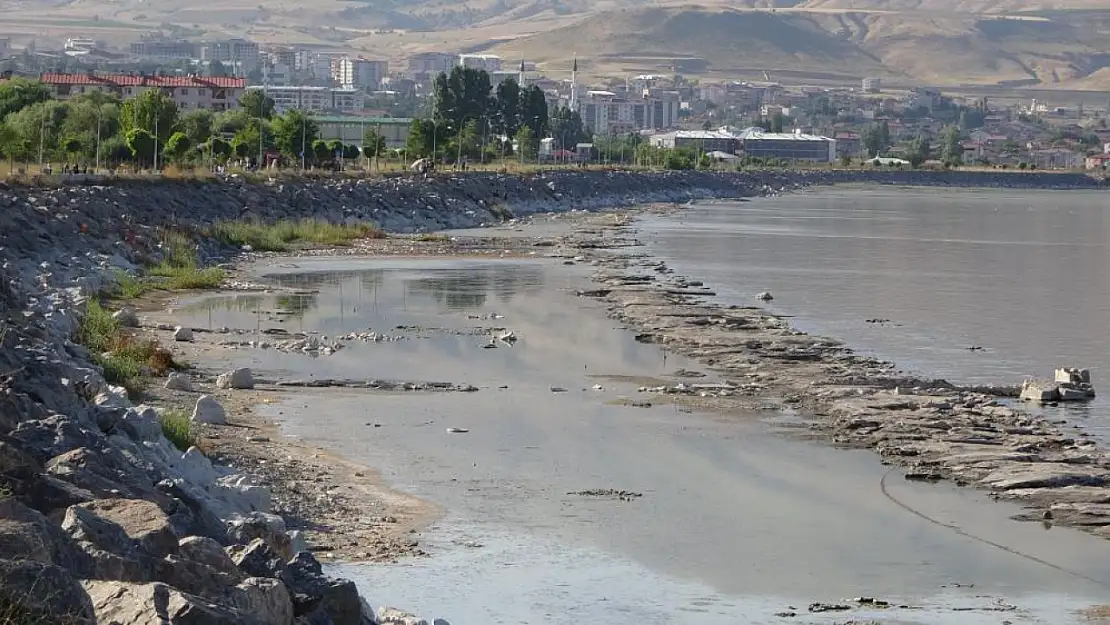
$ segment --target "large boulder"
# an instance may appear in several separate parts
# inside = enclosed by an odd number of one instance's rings
[[[410,613],[390,607],[382,606],[377,613],[377,620],[380,625],[428,625],[427,621]]]
[[[255,539],[246,545],[236,545],[228,548],[227,552],[237,568],[248,575],[256,577],[280,577],[285,561],[279,556],[261,539]]]
[[[242,513],[267,512],[272,508],[272,492],[270,487],[262,485],[256,476],[234,474],[219,478],[216,483],[209,487],[208,491],[225,502],[235,510]]]
[[[229,593],[229,605],[242,613],[251,615],[267,625],[291,625],[294,617],[292,599],[285,585],[277,579],[261,577],[250,577],[236,585]]]
[[[295,555],[292,548],[292,542],[288,535],[284,521],[280,516],[262,513],[254,513],[250,517],[236,519],[228,524],[228,534],[233,542],[240,545],[248,545],[257,540],[264,542],[274,554],[284,562],[289,560]]]
[[[136,328],[140,325],[138,316],[133,308],[125,307],[112,314],[112,318],[122,327],[131,328]]]
[[[172,555],[153,563],[153,580],[165,583],[183,592],[203,598],[216,603],[224,603],[228,598],[230,589],[247,577],[240,571],[222,572],[206,564]]]
[[[62,529],[92,561],[89,577],[96,579],[138,582],[151,581],[153,573],[151,560],[139,550],[137,543],[131,539],[121,527],[110,521],[101,518],[92,512],[79,506],[73,506],[68,509],[62,522]]]
[[[195,423],[215,425],[225,425],[227,422],[226,417],[226,413],[222,405],[214,398],[205,394],[197,400],[191,419]]]
[[[292,595],[295,616],[312,618],[314,614],[320,613],[327,616],[334,625],[363,625],[363,602],[353,581],[331,578],[324,575],[320,563],[308,552],[301,552],[288,562],[281,578]]]
[[[61,529],[36,510],[29,508],[13,498],[0,500],[0,553],[46,564],[53,564],[78,574],[89,571],[91,561]]]
[[[191,379],[188,375],[181,373],[174,372],[169,374],[164,387],[168,390],[175,390],[187,392],[192,392],[194,389]]]
[[[59,625],[96,625],[92,603],[76,577],[68,571],[60,567],[31,560],[0,560],[0,622],[16,624],[29,623]]]
[[[80,506],[117,525],[149,555],[160,557],[177,552],[179,538],[171,525],[168,515],[155,503],[143,500],[119,499],[104,499],[83,504]]]
[[[254,575],[249,570],[239,567],[218,542],[208,537],[200,536],[189,536],[179,541],[178,552],[182,557],[196,562],[202,563],[224,573],[231,574],[241,571],[249,575]]]
[[[238,368],[218,376],[216,384],[218,389],[253,389],[255,383],[250,368]]]
[[[98,623],[118,625],[267,625],[250,614],[241,612],[232,608],[218,606],[198,597],[183,593],[163,583],[137,584],[121,582],[90,581],[85,583],[85,588],[92,601],[93,609]]]
[[[173,335],[174,340],[178,342],[192,342],[194,338],[193,330],[188,327],[179,326],[175,328]]]

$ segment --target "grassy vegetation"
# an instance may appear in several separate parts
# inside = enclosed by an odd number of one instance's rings
[[[297,221],[285,220],[272,224],[265,224],[253,221],[229,221],[217,223],[206,233],[213,238],[227,245],[238,247],[248,245],[256,251],[285,251],[295,244],[317,244],[335,246],[349,245],[352,241],[363,238],[385,238],[385,232],[375,225],[367,223],[351,225],[340,225],[312,219],[305,219]]]
[[[449,235],[438,233],[424,233],[416,236],[414,240],[421,242],[449,242],[451,239]]]
[[[135,276],[122,271],[117,273],[115,288],[108,294],[114,297],[124,299],[135,299],[154,289],[179,290],[210,289],[219,288],[227,276],[221,268],[199,266],[195,244],[185,235],[180,233],[169,232],[164,235],[162,243],[164,253],[162,261],[145,269],[143,275]]]
[[[191,426],[190,415],[183,411],[175,410],[166,410],[158,417],[163,433],[170,442],[181,451],[186,451],[191,447],[197,444],[197,437]]]
[[[78,329],[77,340],[93,353],[95,362],[103,368],[105,380],[111,384],[123,386],[133,398],[145,388],[144,378],[147,375],[161,376],[181,366],[174,361],[170,352],[160,347],[156,341],[138,339],[130,334],[112,316],[111,312],[94,299],[89,301],[86,313]]]

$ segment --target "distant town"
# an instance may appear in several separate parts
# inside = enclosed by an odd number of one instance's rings
[[[306,116],[300,143],[325,142],[333,149],[278,149],[262,127],[251,140],[262,149],[239,148],[239,157],[258,165],[284,159],[308,166],[305,153],[368,155],[366,141],[374,141],[373,156],[428,157],[447,163],[486,162],[514,155],[536,161],[632,163],[648,161],[663,166],[829,163],[860,166],[933,167],[973,166],[1024,169],[1105,169],[1110,162],[1108,111],[1056,106],[1034,100],[1002,106],[984,98],[958,98],[926,85],[906,90],[886,90],[880,78],[863,78],[856,86],[812,87],[765,82],[706,82],[675,73],[622,76],[587,85],[578,74],[578,59],[569,67],[539,67],[528,60],[445,51],[416,54],[397,67],[386,61],[292,46],[265,46],[242,38],[202,42],[174,39],[155,33],[118,50],[102,42],[75,36],[60,49],[40,49],[31,41],[18,48],[0,38],[0,85],[17,80],[36,82],[47,90],[51,100],[64,102],[99,92],[127,101],[156,90],[174,103],[178,117],[205,110],[214,115],[234,113],[246,102],[259,102],[267,118],[295,113]],[[210,134],[193,136],[190,147],[201,153],[220,139],[219,154],[234,157],[233,143],[248,124],[218,125]],[[21,159],[44,161],[65,152],[60,129],[48,150],[44,121],[35,137],[23,136]],[[478,76],[489,102],[467,103],[460,83]],[[155,162],[174,129],[151,129]],[[73,160],[87,160],[93,149],[88,138]],[[525,98],[542,98],[543,106],[525,114]],[[96,160],[99,165],[102,139],[98,122]],[[18,129],[8,131],[10,145],[18,144]],[[443,104],[448,96],[458,101],[453,109]],[[511,92],[513,103],[498,103]],[[14,147],[0,150],[13,159]],[[444,80],[437,94],[436,79]]]

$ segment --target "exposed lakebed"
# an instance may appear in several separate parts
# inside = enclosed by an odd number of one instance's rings
[[[442,504],[448,513],[422,536],[431,557],[390,565],[340,566],[370,592],[397,597],[424,616],[443,615],[460,622],[538,623],[569,619],[625,623],[783,622],[775,613],[797,608],[800,623],[876,617],[922,623],[1066,622],[1105,592],[1105,586],[1081,578],[1105,579],[1104,559],[1089,555],[1108,546],[1094,537],[1008,521],[1015,508],[991,502],[979,493],[893,480],[889,493],[981,537],[1047,560],[1064,572],[909,515],[883,495],[879,484],[886,470],[870,452],[844,451],[779,437],[768,424],[776,415],[758,413],[721,415],[691,412],[637,392],[644,383],[678,383],[676,369],[705,370],[615,327],[598,305],[572,296],[587,275],[579,268],[527,261],[409,260],[371,261],[297,260],[263,269],[281,283],[320,291],[310,296],[249,295],[199,302],[177,311],[178,319],[195,326],[316,331],[329,336],[372,330],[400,339],[350,343],[328,357],[248,347],[224,352],[225,364],[251,367],[272,377],[432,380],[475,385],[473,393],[432,393],[321,391],[264,408],[288,435],[303,437],[380,470],[390,485]],[[807,614],[810,602],[838,603],[855,596],[873,596],[911,609],[854,607],[847,613]],[[572,494],[613,488],[641,495],[630,500]],[[516,333],[517,342],[482,348],[505,329]],[[650,408],[621,405],[628,398],[656,401]]]

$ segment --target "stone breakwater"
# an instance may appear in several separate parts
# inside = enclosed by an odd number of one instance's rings
[[[525,176],[478,174],[421,180],[406,178],[353,181],[268,182],[124,181],[49,189],[0,185],[0,620],[62,623],[137,622],[361,625],[378,622],[421,622],[391,610],[372,611],[351,582],[329,578],[280,517],[269,513],[270,491],[257,477],[213,464],[196,448],[181,453],[163,436],[155,408],[132,406],[122,388],[109,386],[90,352],[73,341],[87,300],[109,284],[118,271],[134,272],[145,262],[158,262],[165,228],[195,233],[218,220],[256,218],[264,221],[311,217],[335,221],[372,221],[390,231],[409,232],[478,226],[541,212],[606,208],[645,203],[753,196],[802,186],[843,182],[1070,188],[1096,186],[1088,177],[1050,174],[1011,175],[911,172],[766,172],[744,173],[672,172],[562,172]],[[852,413],[846,432],[884,437],[894,458],[934,458],[920,443],[896,438],[897,426],[873,425],[869,406]],[[1106,479],[1077,451],[1058,442],[1048,449],[1036,428],[1033,446],[1008,453],[1061,455],[1052,466],[1068,468],[1066,475],[1052,474],[1053,483],[1075,483],[1078,471],[1089,471],[1088,483]],[[767,342],[742,348],[789,354],[818,348],[794,345],[780,327]],[[968,414],[963,404],[942,400],[928,404],[932,422]],[[990,435],[963,416],[948,427],[965,428],[978,441]],[[1025,436],[1025,417],[1009,416],[1006,436]],[[233,252],[202,239],[205,261]],[[1007,482],[1011,491],[1036,484]],[[699,339],[690,339],[698,349],[713,349]]]
[[[1110,454],[1081,433],[1015,408],[982,389],[961,388],[945,381],[905,377],[891,364],[855,354],[840,342],[794,330],[787,322],[755,306],[723,306],[705,300],[710,285],[674,275],[661,261],[621,254],[616,249],[637,245],[635,227],[625,224],[581,230],[566,241],[565,255],[583,257],[599,268],[593,279],[603,288],[580,291],[578,295],[606,302],[610,315],[638,333],[637,341],[657,344],[697,360],[720,374],[725,384],[642,388],[643,395],[686,395],[725,409],[755,410],[792,408],[813,418],[808,427],[839,445],[876,450],[886,464],[901,469],[905,480],[951,480],[958,485],[987,489],[995,498],[1016,501],[1028,509],[1015,518],[1074,527],[1110,539]],[[888,474],[878,486],[886,493]]]

